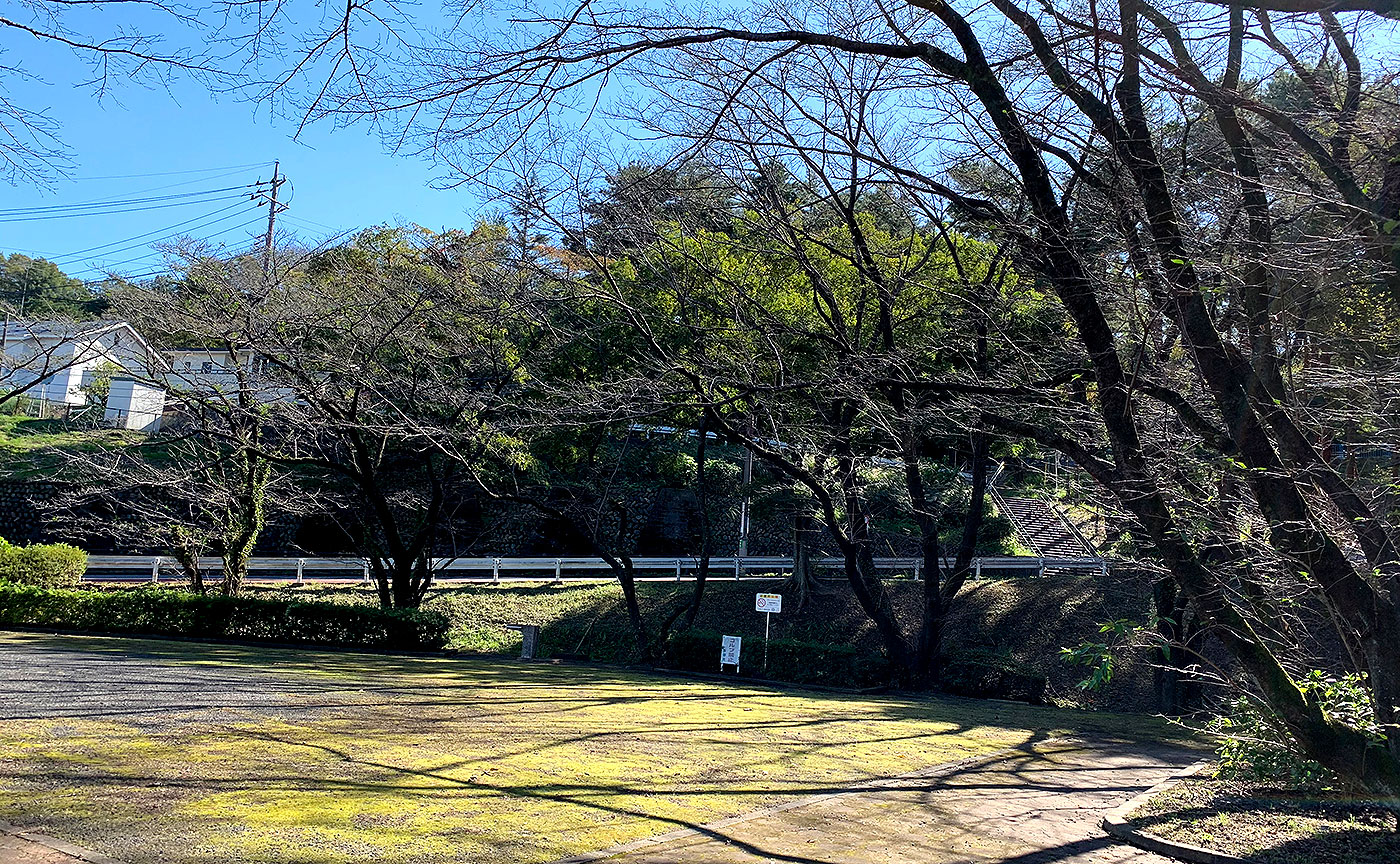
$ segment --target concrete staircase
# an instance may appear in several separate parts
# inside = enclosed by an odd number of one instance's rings
[[[1003,497],[995,493],[993,498],[998,510],[1010,520],[1018,540],[1040,557],[1096,557],[1099,553],[1076,531],[1072,528],[1066,517],[1050,502],[1042,498]]]

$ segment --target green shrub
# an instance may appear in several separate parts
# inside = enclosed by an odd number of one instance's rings
[[[1238,778],[1279,782],[1301,787],[1336,780],[1321,764],[1307,758],[1276,714],[1257,699],[1243,697],[1230,702],[1225,712],[1212,720],[1206,729],[1222,737],[1217,751],[1218,761],[1217,776],[1227,779]],[[1304,693],[1317,699],[1323,710],[1333,718],[1363,732],[1377,746],[1384,746],[1385,739],[1375,722],[1371,699],[1364,675],[1351,674],[1337,678],[1315,669],[1298,684]]]
[[[440,613],[417,610],[382,609],[378,607],[249,598],[206,597],[170,589],[148,588],[120,591],[49,589],[0,583],[0,625],[38,626],[77,631],[166,635],[201,638],[332,645],[402,650],[438,649],[446,644],[449,621]]]
[[[0,538],[0,582],[8,582],[39,587],[64,587],[77,585],[86,571],[87,554],[82,550],[68,544],[35,544],[24,546],[13,545]]]
[[[1006,654],[990,649],[970,649],[951,653],[942,660],[940,684],[943,689],[953,694],[982,698],[1003,698],[1037,704],[1042,704],[1047,683],[1047,677]]]
[[[888,683],[890,679],[890,665],[884,657],[847,645],[832,645],[792,639],[774,639],[769,641],[767,670],[763,671],[763,640],[747,639],[741,655],[741,669],[743,674],[797,683],[850,687],[867,687]],[[666,660],[672,668],[696,671],[717,672],[722,635],[713,631],[691,630],[675,633],[667,644]]]

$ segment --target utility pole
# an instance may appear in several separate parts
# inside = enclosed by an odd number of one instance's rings
[[[751,493],[750,487],[752,482],[753,462],[753,451],[745,446],[741,479],[742,493],[739,526],[739,533],[737,555],[742,558],[748,556],[749,552]],[[748,428],[748,434],[752,436],[756,427],[751,419]]]
[[[263,261],[264,281],[265,285],[271,283],[275,218],[278,212],[287,209],[288,205],[278,202],[278,192],[281,185],[286,182],[286,177],[279,175],[280,161],[274,161],[274,168],[269,191],[263,192],[261,181],[251,197],[262,207],[265,203],[269,208],[267,229],[264,240]]]

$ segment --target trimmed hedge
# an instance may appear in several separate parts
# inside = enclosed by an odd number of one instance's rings
[[[420,610],[384,609],[380,607],[251,598],[206,597],[175,590],[148,588],[118,591],[51,589],[0,583],[0,625],[35,626],[103,633],[129,633],[287,643],[301,643],[402,650],[437,650],[446,644],[450,621],[440,613]]]
[[[832,645],[792,639],[773,639],[769,641],[767,671],[763,672],[763,640],[747,638],[741,653],[741,671],[746,676],[756,676],[795,683],[850,687],[870,687],[889,683],[891,671],[887,658],[847,645]],[[673,668],[695,671],[717,672],[722,637],[717,631],[691,630],[675,633],[667,644],[667,664]]]
[[[0,582],[9,582],[45,588],[77,586],[86,570],[87,556],[84,551],[68,544],[35,544],[24,546],[14,545],[0,537]]]
[[[1003,653],[987,649],[971,649],[951,653],[943,658],[940,682],[942,689],[953,694],[982,698],[998,698],[1042,704],[1048,679],[1031,667]]]

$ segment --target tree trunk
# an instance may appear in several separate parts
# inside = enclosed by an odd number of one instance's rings
[[[636,640],[638,660],[649,663],[653,658],[651,648],[646,629],[640,610],[631,557],[620,558],[621,567],[618,573],[619,583],[621,587],[629,620]]]

